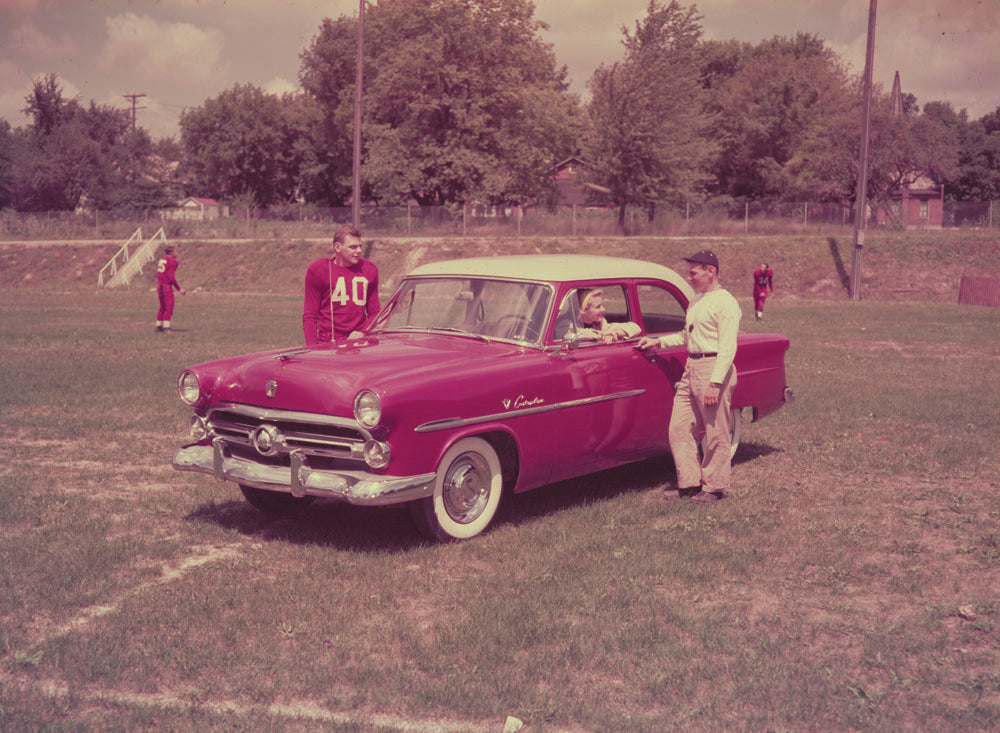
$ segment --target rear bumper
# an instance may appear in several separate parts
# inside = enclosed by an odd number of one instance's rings
[[[782,407],[795,401],[795,395],[794,391],[791,387],[786,385],[782,392],[780,401],[751,406],[753,416],[750,422],[756,422],[763,418],[776,412]]]
[[[331,498],[362,506],[380,506],[403,503],[432,496],[436,474],[432,473],[410,476],[386,476],[365,471],[321,470],[309,467],[301,451],[292,451],[290,468],[257,463],[231,454],[222,441],[217,440],[211,445],[191,445],[180,448],[173,457],[172,466],[178,470],[210,474],[223,481],[231,481],[258,489],[289,493],[297,497],[310,496]]]

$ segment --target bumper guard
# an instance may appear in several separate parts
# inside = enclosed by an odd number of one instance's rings
[[[404,477],[386,476],[365,471],[313,469],[309,467],[305,455],[299,450],[291,451],[291,468],[261,464],[232,455],[223,442],[217,438],[212,445],[190,445],[180,448],[173,457],[172,466],[178,470],[210,474],[222,481],[231,481],[258,489],[289,493],[297,497],[312,496],[336,499],[360,506],[382,506],[403,503],[432,496],[436,474],[432,473]]]

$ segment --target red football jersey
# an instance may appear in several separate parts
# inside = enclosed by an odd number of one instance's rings
[[[177,259],[171,254],[167,254],[158,261],[157,266],[157,283],[167,284],[180,291],[180,287],[176,280],[175,273],[179,263]]]
[[[372,262],[362,259],[356,266],[349,268],[338,265],[330,257],[314,261],[308,268],[305,279],[302,325],[306,344],[312,344],[346,339],[351,332],[359,330],[378,312],[380,305],[378,290],[378,269]]]
[[[764,291],[770,287],[770,288],[773,293],[773,270],[769,268],[766,270],[758,269],[754,271],[753,275],[755,291]]]

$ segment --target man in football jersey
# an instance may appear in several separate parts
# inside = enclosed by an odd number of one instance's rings
[[[378,269],[374,264],[362,257],[361,234],[354,226],[340,225],[333,235],[333,257],[316,260],[308,267],[305,279],[302,326],[306,344],[310,345],[359,337],[364,327],[379,312]]]
[[[753,297],[755,308],[755,316],[756,320],[761,320],[763,316],[764,305],[766,300],[769,288],[771,294],[774,295],[773,282],[773,271],[767,263],[763,263],[753,274]]]
[[[159,302],[159,308],[156,318],[156,332],[171,333],[171,321],[174,304],[174,294],[172,290],[176,289],[184,296],[187,291],[180,287],[175,276],[179,261],[172,246],[166,246],[164,256],[157,262],[157,290]]]

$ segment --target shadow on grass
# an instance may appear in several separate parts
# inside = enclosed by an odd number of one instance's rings
[[[429,543],[416,530],[405,507],[359,507],[336,501],[318,499],[299,512],[282,516],[266,515],[245,501],[232,501],[202,505],[186,516],[186,520],[210,523],[260,540],[285,542],[301,545],[316,545],[357,552],[405,552]]]
[[[842,286],[847,293],[850,294],[850,276],[840,255],[837,240],[830,236],[827,240],[833,263]]]
[[[186,520],[210,523],[261,540],[330,547],[346,551],[375,553],[404,552],[434,544],[418,533],[405,506],[381,507],[359,507],[336,501],[317,500],[299,512],[281,517],[266,515],[244,501],[230,501],[203,505],[186,516]],[[506,497],[491,527],[523,524],[578,506],[612,500],[624,495],[656,490],[676,480],[675,468],[669,454],[548,485],[531,491]],[[742,442],[734,459],[735,464],[751,461],[780,450],[767,445]]]
[[[583,505],[612,500],[623,495],[647,491],[675,480],[675,469],[670,455],[663,455],[658,457],[547,485],[531,491],[506,497],[493,526],[516,525],[535,520],[542,516]]]
[[[665,455],[542,487],[529,492],[508,497],[501,509],[493,526],[499,526],[506,523],[517,524],[535,519],[539,516],[581,505],[614,499],[622,495],[645,492],[654,489],[658,492],[666,485],[676,485],[676,471],[671,455]],[[749,462],[782,450],[769,445],[745,442],[740,444],[733,460],[734,465]]]
[[[782,453],[784,449],[765,444],[750,442],[741,442],[733,459],[733,465],[738,465],[744,463],[776,453]]]

